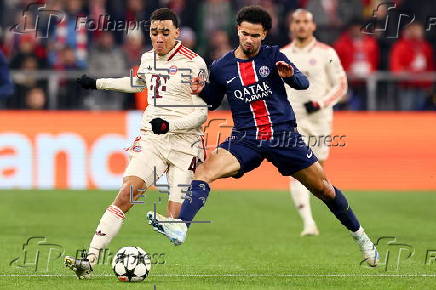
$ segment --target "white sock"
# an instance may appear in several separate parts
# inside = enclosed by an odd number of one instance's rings
[[[359,237],[365,234],[364,230],[360,225],[360,227],[357,231],[353,232],[351,232],[351,235],[354,237]]]
[[[309,226],[316,225],[312,215],[309,198],[310,194],[309,190],[297,180],[290,180],[290,190],[291,196],[294,202],[294,204],[303,222],[305,228]]]
[[[99,224],[97,228],[94,236],[90,244],[87,257],[89,260],[92,267],[97,263],[99,256],[101,250],[106,248],[111,241],[113,237],[117,235],[123,223],[125,216],[121,209],[114,205],[110,205],[102,216]]]

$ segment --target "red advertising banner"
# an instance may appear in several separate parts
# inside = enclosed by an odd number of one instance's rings
[[[120,186],[123,171],[127,163],[127,157],[124,150],[139,132],[141,112],[61,112],[1,111],[0,116],[0,188],[68,188],[77,189],[100,188],[115,189]],[[426,113],[374,112],[369,113],[339,112],[335,114],[333,137],[337,137],[337,143],[332,142],[330,156],[326,163],[326,173],[333,183],[344,189],[369,190],[436,190],[436,113]],[[230,178],[218,181],[212,187],[218,189],[287,189],[289,178],[281,176],[270,163],[264,162],[261,167],[247,174],[242,178],[237,180]],[[207,149],[212,150],[230,134],[232,124],[230,112],[211,112],[204,126]]]

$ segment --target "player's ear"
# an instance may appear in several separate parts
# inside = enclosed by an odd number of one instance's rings
[[[264,30],[261,36],[261,40],[263,41],[266,37],[268,32],[265,30]]]
[[[180,28],[176,28],[175,33],[175,37],[178,38],[179,38],[180,34]]]

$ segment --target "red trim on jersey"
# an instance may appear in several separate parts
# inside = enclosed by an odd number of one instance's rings
[[[241,82],[243,86],[247,86],[253,84],[258,81],[258,80],[255,69],[255,65],[254,61],[249,61],[251,62],[238,62],[238,73],[241,80]]]
[[[269,116],[269,112],[265,100],[257,100],[250,103],[250,107],[254,117],[255,123],[257,130],[256,135],[256,139],[263,140],[268,140],[272,139],[273,133],[272,124]]]
[[[187,51],[197,56],[199,54],[197,54],[189,48],[183,45],[182,44],[182,48]]]
[[[182,46],[181,50],[187,53],[188,54],[193,55],[191,56],[195,57],[199,55],[197,54],[188,48],[182,45]]]
[[[187,48],[182,45],[180,49],[179,53],[185,56],[189,59],[191,60],[195,58],[195,57],[199,55],[195,53],[191,50]]]
[[[181,43],[179,46],[180,47],[177,47],[175,51],[173,53],[168,59],[168,61],[172,59],[182,47]]]
[[[336,92],[330,97],[324,101],[324,107],[328,106],[335,101],[346,94],[347,88],[347,80],[345,76],[342,76],[340,79],[340,85]]]

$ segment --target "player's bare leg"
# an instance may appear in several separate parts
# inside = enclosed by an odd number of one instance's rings
[[[195,172],[194,178],[191,185],[191,195],[187,196],[181,207],[180,216],[178,219],[167,218],[157,213],[154,217],[152,212],[147,213],[147,217],[154,230],[164,235],[175,245],[181,245],[186,239],[187,231],[189,224],[185,221],[192,221],[194,216],[204,204],[210,191],[209,184],[215,180],[221,178],[229,177],[235,175],[241,167],[238,161],[229,151],[219,148],[207,157],[205,162],[198,166]]]
[[[172,218],[177,218],[179,217],[182,204],[183,203],[180,203],[169,200],[168,202],[167,209],[167,217]]]
[[[240,165],[236,157],[234,156],[228,151],[221,148],[219,148],[210,154],[205,162],[199,165],[194,175],[194,180],[199,180],[205,182],[209,184],[218,179],[223,178],[230,177],[238,173]]]
[[[299,234],[302,236],[315,236],[319,235],[319,231],[317,226],[313,218],[312,212],[310,204],[310,193],[308,189],[302,184],[298,180],[291,178],[290,183],[290,188],[291,198],[293,199],[294,205],[301,218],[303,222],[303,231]],[[323,167],[324,162],[319,160],[319,164]]]
[[[101,250],[107,247],[111,241],[118,233],[122,225],[125,218],[125,214],[133,205],[132,200],[136,200],[145,190],[145,182],[141,179],[135,176],[128,176],[123,179],[123,184],[113,202],[106,210],[101,219],[94,236],[90,244],[86,258],[66,256],[64,261],[66,266],[75,272],[79,279],[89,278],[94,266],[97,264]]]
[[[347,200],[340,190],[333,186],[327,179],[319,162],[315,162],[314,164],[293,174],[293,177],[300,181],[305,186],[316,196],[324,202],[330,210],[336,217],[347,229],[351,231],[353,238],[358,244],[363,254],[364,258],[370,266],[376,266],[379,259],[379,255],[374,245],[364,231],[349,205]]]

